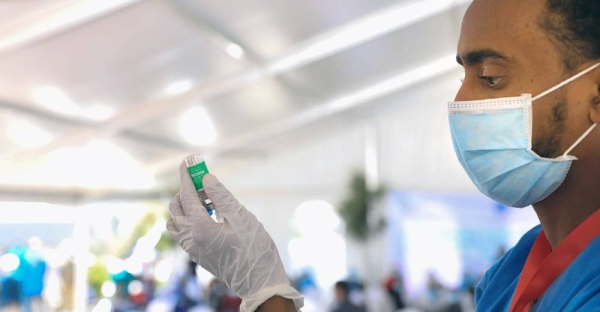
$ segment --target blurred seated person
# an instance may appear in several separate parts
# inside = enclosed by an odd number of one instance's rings
[[[187,268],[185,274],[180,278],[179,285],[179,289],[181,292],[175,308],[175,312],[181,312],[190,310],[191,308],[200,304],[204,302],[203,292],[198,280],[196,271],[197,265],[193,261],[189,260],[187,264]]]
[[[348,283],[344,281],[340,281],[335,284],[335,303],[332,312],[366,312],[366,308],[355,305],[351,302],[349,297],[350,291],[350,287]]]

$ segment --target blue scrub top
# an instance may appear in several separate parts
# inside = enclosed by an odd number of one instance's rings
[[[570,265],[550,286],[530,311],[550,312],[555,311],[565,312],[572,311],[600,311],[600,236],[598,236],[584,249]],[[541,225],[538,225],[525,234],[514,248],[509,251],[488,270],[479,283],[476,289],[475,295],[476,311],[509,311],[513,296],[522,270],[525,264],[528,255],[538,235],[541,231]]]

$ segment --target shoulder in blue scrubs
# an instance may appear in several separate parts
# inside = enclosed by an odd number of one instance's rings
[[[556,311],[564,312],[571,311],[600,311],[600,261],[597,260],[600,253],[600,237],[596,237],[562,274],[555,280],[532,308],[531,311],[541,311],[545,312]],[[541,231],[541,227],[539,224],[523,236],[516,246],[506,253],[484,276],[477,287],[475,297],[477,311],[508,311],[522,270],[535,240]]]

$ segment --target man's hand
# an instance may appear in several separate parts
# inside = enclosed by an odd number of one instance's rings
[[[241,308],[242,312],[254,311],[267,300],[276,296],[291,299],[297,310],[303,306],[303,300],[300,294],[291,287],[274,242],[256,217],[237,201],[233,195],[212,175],[206,175],[203,179],[204,189],[211,200],[216,211],[223,222],[218,224],[211,219],[200,200],[184,163],[180,167],[180,177],[181,189],[169,206],[171,217],[167,223],[167,229],[174,239],[187,253],[192,260],[224,282],[243,300]]]

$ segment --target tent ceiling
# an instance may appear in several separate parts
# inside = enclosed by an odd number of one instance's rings
[[[384,0],[362,1],[313,0],[301,1],[257,0],[250,1],[216,0],[88,0],[84,1],[53,0],[32,2],[10,1],[0,5],[0,33],[20,40],[0,42],[0,174],[19,174],[19,171],[5,169],[28,165],[26,161],[42,159],[60,149],[84,145],[92,139],[104,138],[121,147],[146,170],[159,175],[165,168],[158,164],[195,150],[194,146],[184,140],[179,130],[180,118],[191,106],[202,106],[210,117],[218,134],[218,140],[208,149],[223,152],[235,152],[247,148],[243,136],[270,126],[289,133],[303,129],[302,117],[334,100],[391,78],[426,66],[454,53],[459,24],[468,0],[437,0],[403,1]],[[59,88],[82,112],[98,107],[113,110],[113,115],[107,120],[97,121],[76,113],[65,113],[40,105],[34,94],[43,86]],[[50,143],[40,147],[23,147],[11,140],[7,129],[14,120],[34,124],[54,138]],[[189,82],[189,88],[178,95],[168,95],[167,86],[179,81]],[[283,121],[298,123],[297,127],[276,127]],[[235,55],[236,45],[245,53],[239,59]],[[2,178],[0,185],[11,183],[11,178]]]

